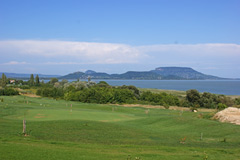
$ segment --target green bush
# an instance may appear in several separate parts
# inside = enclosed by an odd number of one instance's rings
[[[15,95],[19,95],[19,92],[18,91],[13,89],[14,88],[3,88],[5,89],[0,89],[0,95],[8,96]]]
[[[235,104],[238,105],[240,105],[240,98],[236,98],[235,100]]]
[[[187,92],[185,101],[183,100],[181,104],[185,107],[193,107],[197,105],[202,108],[209,108],[218,109],[225,108],[228,106],[232,106],[234,105],[234,101],[229,97],[227,97],[224,95],[217,95],[206,92],[205,92],[202,94],[201,94],[196,90],[188,90]],[[236,104],[236,101],[235,102]]]
[[[180,104],[180,102],[178,98],[177,97],[170,94],[164,93],[166,92],[160,93],[153,93],[149,91],[145,91],[147,92],[143,92],[140,96],[140,100],[152,103],[153,104],[167,106],[179,106]]]
[[[29,85],[22,85],[18,87],[21,89],[30,89]]]
[[[64,93],[62,88],[41,88],[37,90],[36,94],[44,97],[49,97],[58,98],[62,98],[64,97]]]
[[[224,104],[220,103],[217,105],[217,109],[220,110],[222,110],[228,107]]]

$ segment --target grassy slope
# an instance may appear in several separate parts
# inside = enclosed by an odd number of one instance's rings
[[[149,88],[137,88],[141,91],[149,91],[154,93],[158,93],[165,92],[166,93],[175,95],[179,97],[185,97],[186,96],[186,92],[184,91],[170,90],[157,89]]]
[[[14,97],[3,97],[5,102],[0,102],[0,159],[8,160],[53,159],[65,160],[66,159],[96,159],[101,160],[113,159],[126,160],[130,155],[132,158],[139,157],[144,160],[162,159],[171,160],[184,160],[188,159],[201,160],[207,155],[209,159],[213,159],[224,160],[228,159],[237,160],[240,156],[240,126],[230,124],[226,124],[211,120],[198,118],[200,113],[185,112],[181,115],[180,111],[176,111],[159,109],[151,109],[149,114],[145,114],[145,108],[128,108],[117,106],[90,104],[86,104],[74,102],[68,102],[61,100],[57,101],[46,98],[25,98],[22,96],[16,96]],[[32,132],[29,137],[21,136],[23,116],[27,119],[27,130]],[[186,137],[185,145],[179,142]],[[200,140],[201,133],[203,133],[203,140]],[[23,102],[28,100],[28,104]],[[222,142],[225,138],[227,142]],[[201,113],[204,115],[209,113]]]

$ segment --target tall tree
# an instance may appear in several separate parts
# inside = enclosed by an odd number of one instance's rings
[[[50,82],[49,83],[54,85],[57,81],[58,83],[58,79],[56,78],[51,78]]]
[[[39,76],[37,75],[36,74],[35,81],[36,86],[39,86],[40,82],[39,80]]]
[[[201,96],[199,92],[195,89],[191,89],[191,90],[186,91],[186,98],[190,103],[195,104],[199,104]]]
[[[91,82],[91,78],[92,77],[88,76],[88,83]]]
[[[4,87],[5,87],[7,83],[7,78],[5,74],[3,73],[2,74],[1,86]]]
[[[29,82],[29,85],[33,86],[34,84],[34,76],[35,75],[31,74]]]

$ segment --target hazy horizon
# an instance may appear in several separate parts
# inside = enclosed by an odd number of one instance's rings
[[[0,11],[0,72],[19,73],[30,73],[53,75],[64,75],[78,71],[93,70],[99,72],[105,72],[110,74],[117,73],[123,73],[129,71],[147,71],[152,70],[158,67],[167,67],[171,66],[182,67],[189,67],[205,74],[228,78],[240,78],[240,68],[239,64],[240,54],[240,22],[239,18],[240,14],[240,1],[236,0],[214,0],[210,1],[204,0],[171,0],[167,1],[163,0],[133,0],[129,1],[125,0],[118,1],[104,0],[100,1],[94,0],[87,1],[79,0],[80,1],[72,0],[64,1],[50,0],[37,1],[25,0],[22,1],[10,0],[1,2]]]

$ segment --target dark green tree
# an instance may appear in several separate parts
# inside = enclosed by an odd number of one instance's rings
[[[6,86],[7,82],[7,78],[5,74],[3,73],[2,73],[1,86],[4,87]]]
[[[138,96],[139,98],[140,92],[135,86],[131,85],[128,86],[124,85],[120,87],[120,88],[124,89],[128,89],[133,91],[137,98]]]
[[[34,84],[34,76],[35,75],[31,74],[29,82],[29,85],[33,86]]]
[[[50,83],[50,84],[54,84],[53,85],[57,82],[58,82],[58,79],[56,78],[51,78]]]
[[[216,105],[219,103],[215,100],[217,99],[216,95],[212,94],[208,92],[204,92],[201,96],[200,101],[199,100],[200,107],[207,108],[216,108]]]
[[[40,84],[39,76],[37,75],[36,74],[35,81],[36,86],[39,86]]]
[[[240,98],[235,98],[235,103],[236,105],[240,105]]]
[[[111,88],[111,87],[108,83],[104,81],[100,81],[96,86],[97,87],[106,87]]]
[[[195,105],[193,104],[199,104],[200,98],[201,98],[200,94],[197,90],[193,89],[191,90],[189,90],[186,92],[187,96],[186,94],[186,98],[191,104]]]

